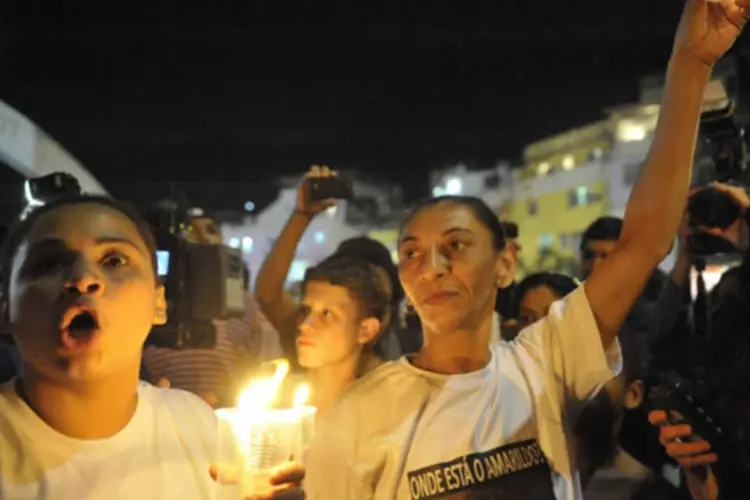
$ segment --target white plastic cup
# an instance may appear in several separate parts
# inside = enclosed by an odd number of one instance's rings
[[[297,445],[298,447],[293,456],[293,461],[304,464],[308,449],[314,436],[315,421],[317,410],[314,406],[303,406],[295,409],[299,414],[300,422],[299,434],[300,433]]]
[[[219,499],[239,498],[245,495],[251,495],[267,493],[271,487],[270,478],[280,468],[292,462],[304,463],[305,456],[314,434],[316,407],[303,406],[289,409],[264,409],[246,412],[241,412],[234,408],[216,410],[219,427],[218,448],[216,463],[219,475]]]

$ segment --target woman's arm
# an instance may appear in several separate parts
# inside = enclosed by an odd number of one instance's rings
[[[654,269],[668,252],[683,216],[687,200],[697,133],[704,93],[713,65],[733,44],[745,23],[742,10],[748,0],[723,0],[722,4],[704,0],[688,0],[676,35],[674,51],[667,69],[664,101],[661,106],[655,137],[642,173],[628,201],[621,235],[616,251],[595,270],[584,286],[599,328],[602,342],[605,348],[610,346]]]

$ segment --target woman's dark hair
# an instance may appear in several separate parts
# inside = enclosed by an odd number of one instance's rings
[[[84,204],[95,204],[107,207],[120,213],[129,219],[135,225],[147,248],[150,253],[152,267],[155,277],[157,268],[156,257],[156,246],[154,237],[149,226],[130,204],[106,196],[90,195],[75,195],[77,196],[64,197],[56,199],[27,213],[26,217],[10,228],[0,251],[0,274],[4,276],[2,287],[3,293],[7,294],[9,285],[8,281],[13,260],[24,239],[34,226],[40,217],[57,209],[63,207]]]
[[[416,204],[410,211],[402,225],[401,230],[406,226],[411,219],[424,209],[432,207],[439,204],[453,204],[466,207],[472,210],[479,221],[489,230],[493,237],[493,243],[495,250],[499,251],[505,248],[506,240],[502,225],[497,215],[479,198],[468,196],[448,195],[426,199]]]

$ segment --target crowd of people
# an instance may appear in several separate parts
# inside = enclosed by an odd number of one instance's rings
[[[263,359],[284,356],[311,385],[311,402],[318,410],[314,440],[301,463],[279,469],[259,498],[364,499],[729,499],[750,497],[745,453],[750,451],[749,342],[737,332],[748,313],[747,263],[730,273],[708,312],[713,332],[696,348],[694,336],[684,335],[691,321],[689,273],[694,263],[689,234],[700,230],[744,246],[750,199],[743,190],[720,184],[710,186],[732,200],[742,214],[728,229],[694,227],[685,213],[703,95],[715,62],[732,46],[750,15],[750,0],[688,0],[677,32],[654,141],[623,218],[594,220],[581,241],[582,280],[554,273],[533,274],[515,283],[516,243],[507,237],[497,215],[479,199],[461,196],[433,197],[412,207],[399,232],[397,265],[386,248],[367,237],[344,241],[332,255],[306,271],[297,300],[284,286],[298,243],[313,218],[335,201],[314,201],[300,188],[297,204],[247,294],[246,317],[216,322],[216,349],[174,350],[143,346],[153,326],[167,322],[167,302],[157,270],[156,245],[150,226],[126,202],[90,195],[60,198],[28,212],[8,233],[0,257],[0,332],[14,343],[2,351],[8,382],[0,387],[0,499],[214,498],[216,483],[232,480],[216,472],[217,421],[212,409],[228,405]],[[669,369],[697,382],[690,398],[710,401],[723,433],[705,435],[685,407],[662,407],[652,394]],[[221,229],[207,217],[192,219],[189,238],[200,244],[221,244]],[[656,271],[678,235],[678,259],[669,276]],[[305,178],[336,176],[329,167],[313,166]],[[681,372],[697,349],[701,361]]]

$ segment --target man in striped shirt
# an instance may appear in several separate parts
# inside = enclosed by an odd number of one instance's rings
[[[173,349],[149,346],[144,349],[143,364],[149,382],[163,385],[167,383],[173,388],[186,390],[200,396],[214,407],[233,405],[238,394],[252,372],[260,362],[282,356],[278,335],[263,315],[251,294],[246,293],[246,311],[244,317],[214,321],[216,332],[216,346],[211,349]],[[223,244],[220,229],[213,220],[207,217],[198,217],[190,219],[190,224],[185,236],[190,242],[204,244]]]

